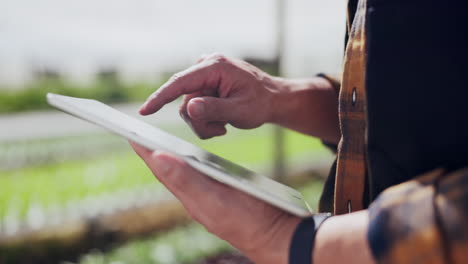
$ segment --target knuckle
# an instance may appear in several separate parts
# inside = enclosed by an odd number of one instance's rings
[[[181,118],[185,120],[187,117],[187,112],[185,107],[184,106],[180,106],[179,109],[179,114],[181,117]]]
[[[205,131],[197,131],[197,134],[200,139],[204,140],[208,139],[212,137],[212,135],[211,135]]]
[[[184,120],[186,122],[188,122],[188,118],[185,112],[181,110],[179,110],[179,114],[183,121]]]
[[[209,135],[200,135],[200,137],[199,135],[200,139],[204,140],[209,139],[213,136]]]
[[[201,62],[205,60],[209,55],[205,54],[201,54],[203,55],[200,55],[197,61],[197,62]]]
[[[224,63],[229,61],[228,57],[223,54],[219,53],[214,53],[208,56],[209,59],[214,61],[215,62],[220,63]]]
[[[173,74],[170,78],[171,81],[174,82],[180,79],[180,78],[184,75],[180,72]]]
[[[197,136],[201,139],[207,139],[209,138],[207,134],[206,133],[199,130],[194,131],[196,132]]]
[[[150,101],[155,99],[157,97],[160,92],[159,88],[158,90],[154,92],[149,96],[147,100],[151,100]]]

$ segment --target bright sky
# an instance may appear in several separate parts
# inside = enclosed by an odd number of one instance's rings
[[[275,12],[273,0],[98,0],[0,0],[0,83],[19,83],[25,80],[31,70],[43,67],[58,69],[72,79],[89,79],[96,70],[111,65],[116,66],[126,78],[146,78],[162,71],[179,69],[191,64],[200,54],[218,51],[235,56],[249,56],[270,57],[274,54],[275,42]],[[288,4],[288,38],[286,67],[289,75],[305,76],[320,70],[336,71],[339,67],[342,50],[344,23],[344,0],[286,0]]]

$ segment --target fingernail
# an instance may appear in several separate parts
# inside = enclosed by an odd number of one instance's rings
[[[144,103],[140,106],[138,111],[140,112],[143,111],[146,106],[147,102]]]
[[[205,111],[205,106],[203,102],[199,101],[192,101],[192,107],[191,111],[194,116],[195,114],[195,117],[202,117],[204,115]]]
[[[155,157],[155,163],[156,167],[159,171],[161,173],[166,175],[167,174],[171,171],[172,167],[171,163],[166,160],[160,158],[159,154],[163,153],[161,152],[156,150],[153,154]]]

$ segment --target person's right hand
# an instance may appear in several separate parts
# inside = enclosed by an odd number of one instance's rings
[[[152,114],[168,103],[182,95],[186,95],[180,109],[180,113],[183,118],[200,138],[206,139],[216,136],[224,135],[226,131],[225,125],[229,123],[235,127],[245,129],[256,128],[267,122],[271,121],[274,106],[272,98],[279,90],[274,84],[274,78],[249,63],[236,59],[228,58],[218,53],[201,57],[197,64],[175,75],[147,99],[140,109],[140,113],[144,115]]]

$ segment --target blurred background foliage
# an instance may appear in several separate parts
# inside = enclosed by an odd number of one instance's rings
[[[55,72],[49,71],[36,74],[34,81],[29,82],[20,89],[10,89],[6,87],[0,88],[0,113],[9,113],[34,110],[51,109],[51,108],[44,99],[45,94],[49,92],[84,98],[93,98],[100,101],[108,103],[117,103],[137,101],[142,101],[153,91],[168,79],[168,77],[162,77],[163,80],[157,83],[151,83],[144,82],[127,84],[120,81],[117,70],[105,70],[97,74],[95,80],[88,84],[77,84],[65,79]]]

